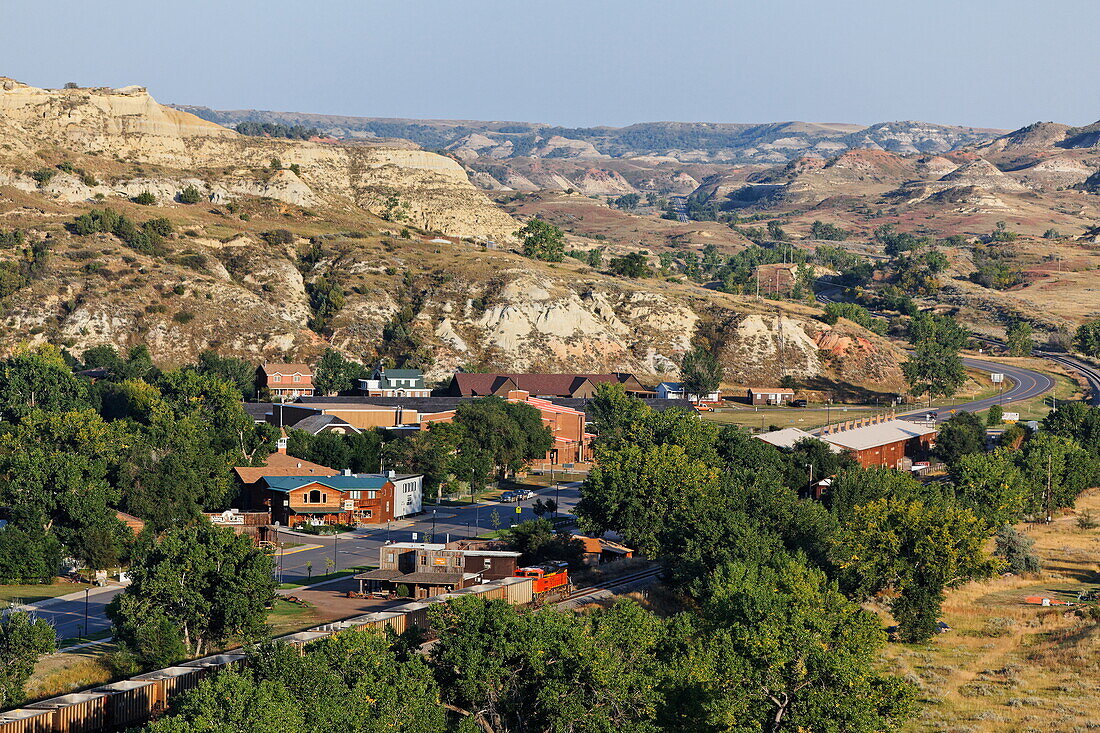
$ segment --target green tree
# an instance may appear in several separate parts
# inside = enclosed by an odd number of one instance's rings
[[[542,422],[541,412],[525,403],[510,402],[498,397],[488,397],[459,404],[452,424],[457,451],[455,475],[466,477],[490,465],[499,479],[509,472],[520,470],[527,461],[544,457],[554,444],[552,434]],[[439,429],[437,425],[432,427],[432,431]]]
[[[986,422],[987,427],[1000,427],[1003,423],[1003,417],[1004,411],[1000,404],[995,404],[987,411]]]
[[[619,730],[651,731],[660,699],[656,683],[659,667],[654,654],[664,634],[663,622],[628,601],[583,616],[549,610],[525,611],[501,601],[468,597],[431,607],[428,617],[439,638],[429,657],[446,702],[461,716],[471,718],[481,730],[508,731],[569,731],[595,733]]]
[[[341,283],[334,277],[321,276],[306,285],[312,315],[309,321],[309,326],[312,330],[320,332],[325,331],[334,317],[343,307],[346,301]]]
[[[189,185],[179,192],[177,197],[181,204],[195,204],[203,201],[204,197],[201,191],[193,185]]]
[[[1035,342],[1033,336],[1033,329],[1031,325],[1025,321],[1019,320],[1015,320],[1008,327],[1006,331],[1006,338],[1009,356],[1029,356],[1035,347]]]
[[[271,557],[254,546],[248,537],[206,522],[198,522],[189,526],[170,531],[157,538],[146,532],[134,547],[130,571],[132,583],[108,605],[107,614],[114,626],[114,636],[124,654],[130,656],[139,667],[155,668],[173,663],[186,656],[201,656],[216,647],[234,640],[245,642],[259,639],[264,632],[267,606],[274,596],[273,563]]]
[[[144,191],[132,199],[136,203],[142,205],[154,205],[157,201],[156,196],[152,193],[148,191]]]
[[[1026,511],[1037,516],[1048,517],[1054,510],[1073,506],[1078,495],[1094,483],[1097,475],[1097,458],[1073,440],[1044,432],[1040,432],[1025,442],[1018,459],[1024,477],[1025,485],[1029,488]]]
[[[46,621],[24,611],[8,609],[0,613],[0,709],[8,709],[16,706],[24,700],[24,685],[30,677],[38,660],[42,655],[52,652],[56,647],[55,629]]]
[[[787,241],[789,237],[778,220],[772,220],[767,222],[767,233],[769,238],[776,241]]]
[[[550,223],[538,218],[532,218],[516,234],[523,242],[523,254],[533,259],[554,262],[561,262],[564,258],[565,241],[564,234],[561,229]]]
[[[955,394],[966,380],[966,373],[958,353],[968,342],[968,335],[957,322],[944,316],[919,314],[913,317],[909,325],[909,339],[913,348],[908,360],[903,365],[903,371],[910,385],[910,392],[917,396],[927,393],[932,397],[947,397]]]
[[[242,399],[247,400],[255,395],[255,367],[250,363],[244,360],[232,357],[224,357],[212,350],[207,349],[201,352],[193,369],[201,375],[222,380],[233,386],[240,392]]]
[[[962,456],[983,451],[985,447],[985,427],[975,414],[965,412],[959,412],[943,423],[936,437],[935,454],[949,466],[957,462]]]
[[[686,394],[695,395],[697,399],[703,399],[713,392],[717,392],[724,375],[724,370],[713,349],[700,345],[684,354],[681,360],[681,382]]]
[[[618,197],[612,202],[616,208],[627,210],[637,208],[641,201],[640,195],[636,193],[629,193]]]
[[[963,505],[972,509],[976,516],[983,518],[994,527],[1017,522],[1023,517],[1027,493],[1023,475],[1015,463],[1015,456],[1005,448],[999,448],[989,453],[977,452],[962,455],[951,467],[951,477],[954,484],[956,497]]]
[[[935,634],[946,590],[971,580],[992,577],[1000,568],[1000,562],[985,554],[983,547],[989,537],[987,525],[970,511],[943,501],[929,503],[901,498],[882,498],[856,508],[851,519],[843,524],[834,541],[835,559],[848,586],[856,596],[865,597],[885,592],[892,593],[891,611],[900,628],[900,636],[907,641],[927,641]]]
[[[314,384],[318,394],[325,395],[335,394],[339,392],[353,389],[356,384],[356,380],[365,374],[365,369],[362,364],[347,359],[335,349],[328,347],[315,367]]]
[[[55,347],[45,346],[33,351],[24,351],[0,362],[0,417],[6,420],[19,420],[35,409],[53,412],[77,409],[88,405],[86,384],[74,377],[69,366]]]
[[[608,272],[621,277],[638,278],[652,277],[653,272],[649,265],[647,256],[640,252],[633,252],[623,256],[613,257],[608,261]]]
[[[1017,574],[1036,573],[1041,570],[1041,561],[1034,551],[1034,540],[1021,533],[1013,526],[1006,524],[999,529],[995,537],[996,543],[995,555],[1005,561],[1009,570]]]
[[[574,539],[568,531],[556,533],[550,520],[541,518],[518,523],[504,532],[505,539],[514,550],[522,553],[521,562],[526,565],[538,564],[553,560],[567,561],[573,568],[582,565],[583,545],[580,540]]]
[[[703,717],[686,726],[682,720],[675,730],[748,730],[767,731],[834,730],[874,732],[895,729],[916,712],[915,689],[900,679],[877,671],[877,651],[886,643],[878,617],[846,599],[825,575],[790,558],[769,566],[735,563],[719,568],[711,584],[713,590],[697,617],[702,630],[688,657],[679,663],[689,670],[703,669],[710,700],[679,715]]]
[[[1074,337],[1073,344],[1076,349],[1087,356],[1095,358],[1100,356],[1100,319],[1088,321],[1079,326]]]

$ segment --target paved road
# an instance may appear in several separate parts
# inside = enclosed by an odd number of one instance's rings
[[[354,538],[309,537],[281,534],[280,541],[320,545],[313,549],[295,552],[293,547],[279,560],[282,582],[306,583],[310,575],[320,575],[329,571],[325,560],[333,558],[337,570],[355,566],[378,564],[379,550],[387,540],[400,541],[427,541],[432,536],[434,515],[435,541],[443,542],[482,534],[493,529],[492,515],[495,510],[503,527],[536,517],[531,508],[535,498],[557,498],[560,513],[571,513],[579,499],[580,482],[560,483],[558,491],[548,487],[539,491],[534,498],[517,504],[485,501],[474,506],[454,507],[427,507],[426,513],[413,519],[393,522],[389,530],[384,526],[354,532]],[[118,587],[90,592],[86,608],[84,598],[68,601],[47,601],[35,606],[36,614],[53,624],[60,639],[73,638],[111,628],[104,608],[122,589]]]
[[[679,222],[686,223],[690,221],[686,209],[686,197],[682,196],[672,196],[669,200],[673,208]]]
[[[948,419],[957,412],[978,412],[989,408],[996,404],[1005,405],[1030,399],[1042,395],[1054,388],[1056,380],[1045,374],[1024,368],[965,357],[961,359],[966,367],[990,373],[1002,373],[1011,384],[996,396],[952,406],[936,408],[932,410],[918,408],[899,415],[904,418],[923,418],[932,415],[937,423]]]
[[[446,542],[478,535],[493,530],[492,515],[494,510],[500,518],[502,528],[514,523],[536,518],[531,508],[535,499],[558,498],[559,513],[570,513],[579,500],[579,482],[561,484],[557,492],[549,488],[541,489],[534,498],[517,504],[486,501],[474,506],[451,507],[447,506],[435,507],[427,506],[424,514],[410,521],[392,522],[389,529],[383,526],[354,532],[355,538],[305,537],[281,535],[281,541],[323,545],[315,549],[288,554],[280,558],[282,582],[303,583],[311,576],[328,573],[327,560],[334,560],[336,569],[365,565],[377,565],[380,549],[388,539],[392,541],[415,541],[429,541],[433,531],[433,511],[435,541]]]

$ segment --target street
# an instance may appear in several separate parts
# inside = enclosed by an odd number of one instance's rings
[[[311,577],[352,567],[378,564],[379,549],[388,541],[430,541],[434,529],[436,542],[445,542],[474,536],[493,530],[492,513],[497,511],[502,529],[518,522],[536,518],[531,507],[536,499],[557,499],[560,513],[571,513],[579,499],[579,482],[559,483],[559,489],[543,488],[531,499],[517,503],[484,501],[472,506],[425,506],[425,512],[419,516],[392,522],[389,528],[385,525],[355,531],[338,538],[309,536],[281,532],[279,539],[281,544],[322,545],[311,549],[287,548],[277,559],[280,583],[307,583]],[[35,605],[36,614],[54,625],[59,639],[74,638],[110,628],[110,622],[105,615],[105,607],[123,588],[117,586],[107,589],[92,589],[85,599],[44,601]],[[333,569],[326,565],[327,560],[333,560]]]

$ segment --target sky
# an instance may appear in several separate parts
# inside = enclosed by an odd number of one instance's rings
[[[1100,8],[1097,0],[753,0],[541,0],[326,0],[322,2],[249,1],[5,0],[0,23],[0,74],[39,87],[145,85],[158,101],[226,109],[260,109],[380,117],[537,121],[571,126],[618,125],[647,121],[765,122],[794,120],[863,123],[908,120],[1012,129],[1038,120],[1086,124],[1100,119],[1100,46],[1095,35]]]

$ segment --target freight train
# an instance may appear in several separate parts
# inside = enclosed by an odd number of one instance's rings
[[[238,649],[136,676],[130,679],[29,704],[22,708],[0,713],[0,733],[90,733],[94,731],[121,731],[144,724],[154,716],[164,712],[175,696],[196,686],[203,677],[223,669],[242,666],[247,662],[246,653]],[[388,627],[398,634],[415,625],[425,629],[428,625],[428,608],[468,594],[489,600],[500,599],[514,605],[526,605],[547,600],[551,593],[568,593],[564,589],[570,587],[567,573],[560,568],[544,567],[522,569],[539,572],[521,577],[506,578],[405,604],[381,611],[326,624],[276,639],[300,649],[311,642],[348,630],[371,628],[381,630]]]
[[[557,561],[542,565],[525,567],[517,569],[515,573],[516,577],[532,578],[533,582],[532,591],[534,605],[566,599],[574,590],[568,574],[568,566],[566,562]]]

